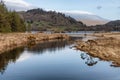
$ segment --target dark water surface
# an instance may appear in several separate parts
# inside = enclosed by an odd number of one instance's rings
[[[55,40],[57,41],[52,41],[41,43],[31,47],[25,48],[18,48],[0,55],[0,80],[120,80],[120,68],[111,67],[110,65],[111,63],[109,62],[101,61],[98,59],[93,58],[85,53],[77,50],[71,49],[71,45],[72,46],[68,41],[62,40]]]

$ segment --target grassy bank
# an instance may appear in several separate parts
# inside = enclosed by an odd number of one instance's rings
[[[84,51],[91,55],[91,56],[99,58],[103,60],[111,61],[114,63],[110,66],[120,66],[120,33],[98,33],[91,36],[97,37],[97,39],[96,39],[85,41],[78,41],[77,44],[76,48],[80,50]]]
[[[34,34],[28,33],[5,33],[7,34],[0,33],[0,53],[4,53],[3,52],[11,50],[17,47],[19,47],[29,43],[36,42],[34,43],[47,40],[58,39],[68,39],[69,37],[67,35],[63,34],[50,34],[38,33]]]

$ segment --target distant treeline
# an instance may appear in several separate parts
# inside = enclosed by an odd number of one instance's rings
[[[23,19],[21,19],[19,15],[14,11],[9,11],[3,1],[1,1],[0,4],[0,32],[24,32],[26,29]]]
[[[89,26],[85,29],[87,30],[92,31],[120,31],[120,20],[115,20],[117,21],[111,21],[103,25]]]

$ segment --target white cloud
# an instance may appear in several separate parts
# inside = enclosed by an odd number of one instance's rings
[[[29,53],[29,55],[27,51],[25,51],[19,58],[17,61],[17,62],[21,62],[26,60],[33,56],[33,54]]]
[[[3,0],[7,6],[8,8],[8,9],[20,11],[25,10],[27,10],[33,8],[35,7],[33,6],[29,3],[28,3],[23,0]]]
[[[24,0],[3,0],[7,6],[9,10],[10,9],[11,10],[22,11],[35,8],[38,8],[29,3]],[[93,13],[86,11],[76,10],[72,10],[68,11],[62,10],[64,11],[56,11],[59,12],[73,14],[84,14],[95,15]],[[48,10],[50,10],[49,8]]]
[[[94,15],[93,13],[86,11],[76,10],[73,10],[69,11],[59,11],[63,13],[76,14],[83,14]]]

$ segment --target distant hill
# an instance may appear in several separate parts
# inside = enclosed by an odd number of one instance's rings
[[[90,26],[89,25],[88,30],[103,31],[120,31],[120,20],[115,20],[117,21],[111,21],[103,25]]]
[[[79,22],[77,21],[73,18],[69,16],[65,16],[65,14],[53,11],[46,11],[42,9],[38,9],[40,8],[36,9],[29,10],[25,12],[19,12],[19,14],[23,17],[27,24],[31,25],[33,31],[34,30],[43,30],[41,31],[45,30],[49,30],[60,31],[72,31],[81,30],[85,27],[86,27],[84,23],[83,25],[83,23],[79,21]]]
[[[111,21],[104,25],[109,26],[119,26],[120,28],[120,20],[114,20],[116,21]]]
[[[105,24],[110,21],[108,20],[93,14],[81,13],[69,12],[65,12],[65,14],[70,16],[77,20],[77,21],[81,21],[88,26],[101,25]]]
[[[87,24],[87,26],[83,23],[81,21],[77,21],[77,20],[69,16],[65,14],[53,11],[46,11],[42,9],[38,9],[40,8],[36,9],[29,10],[25,12],[19,12],[20,16],[24,19],[28,27],[27,26],[27,30],[31,30],[44,31],[52,31],[57,32],[72,31],[85,31],[83,30],[94,31],[120,31],[120,20],[119,20],[108,22],[108,20],[106,20],[98,16],[90,14],[84,14],[84,16],[80,16],[75,18],[77,18],[83,20],[83,19],[87,22],[91,22],[92,24],[92,25],[88,26]],[[95,25],[98,24],[97,22],[102,22],[101,24],[99,23],[99,25]],[[86,16],[87,15],[89,16]],[[88,21],[89,20],[91,21]],[[93,24],[94,23],[94,26]]]

